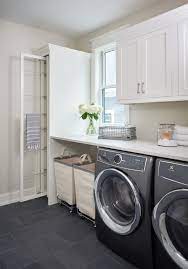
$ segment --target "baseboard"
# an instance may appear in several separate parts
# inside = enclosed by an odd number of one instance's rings
[[[22,201],[23,202],[30,200],[36,199],[42,197],[47,196],[47,195],[46,191],[45,193],[35,194],[29,196],[25,196]]]
[[[19,191],[15,191],[15,192],[6,193],[4,194],[0,194],[0,206],[9,205],[7,204],[15,203],[20,201],[20,193]],[[35,189],[33,188],[31,188],[24,191],[24,198],[22,202],[25,201],[30,200],[41,197],[45,196],[47,195],[46,191],[45,193],[35,194]]]
[[[6,193],[4,194],[0,194],[0,206],[2,206],[17,202],[20,200],[20,193],[19,191],[15,191],[15,192]]]

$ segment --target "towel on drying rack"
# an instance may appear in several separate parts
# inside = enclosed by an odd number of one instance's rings
[[[41,137],[41,118],[39,113],[30,113],[26,114],[26,131],[25,129],[26,136],[26,149],[31,150],[36,150],[40,149]]]

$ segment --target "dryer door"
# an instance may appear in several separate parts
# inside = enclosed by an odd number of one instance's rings
[[[139,224],[141,217],[142,211],[141,202],[141,198],[138,190],[136,186],[133,182],[130,177],[118,170],[113,168],[111,168],[102,171],[97,177],[95,181],[95,196],[96,206],[101,217],[105,224],[113,231],[119,234],[125,235],[133,232]]]
[[[184,269],[188,269],[188,189],[179,189],[171,192],[164,196],[155,207],[153,213],[153,225],[156,233],[159,239],[167,252],[174,261],[180,268]]]

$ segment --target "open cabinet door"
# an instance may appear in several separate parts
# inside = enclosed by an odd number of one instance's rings
[[[46,69],[46,58],[35,55],[25,54],[21,54],[21,104],[20,127],[20,201],[28,200],[46,195],[47,189],[47,117],[47,92]],[[37,137],[37,143],[35,142]]]
[[[90,54],[83,52],[67,48],[49,44],[49,68],[48,72],[49,78],[49,117],[49,137],[54,138],[63,138],[63,136],[68,136],[72,134],[84,134],[88,123],[82,120],[78,112],[78,106],[85,103],[90,104]],[[51,205],[57,203],[57,196],[54,169],[53,158],[60,155],[62,152],[62,147],[52,139],[49,139],[48,150],[48,204]]]
[[[78,106],[83,103],[90,104],[90,54],[84,52],[49,44],[49,48],[50,54],[49,61],[49,75],[50,83],[49,87],[50,91],[49,95],[50,119],[50,123],[49,130],[50,136],[57,137],[62,137],[68,134],[84,134],[86,125],[86,122],[80,119],[80,116],[78,112]]]

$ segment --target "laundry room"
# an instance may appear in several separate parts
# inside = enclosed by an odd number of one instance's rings
[[[188,269],[188,71],[188,0],[97,0],[93,1],[79,0],[44,0],[0,0],[0,121],[1,125],[0,144],[1,153],[0,180],[0,269],[163,269]]]

